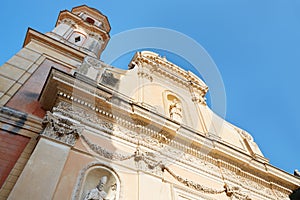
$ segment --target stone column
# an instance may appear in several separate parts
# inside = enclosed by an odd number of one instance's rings
[[[82,129],[68,119],[61,116],[57,116],[49,112],[48,112],[43,122],[45,129],[41,135],[41,137],[36,147],[19,178],[9,196],[8,199],[23,199],[38,200],[42,199],[44,200],[51,199],[54,193],[70,151]]]

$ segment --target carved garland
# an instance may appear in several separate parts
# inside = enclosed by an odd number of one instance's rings
[[[88,114],[85,110],[76,108],[76,110],[69,104],[65,102],[60,102],[58,106],[53,109],[53,111],[58,112],[69,117],[79,121],[83,121],[85,123],[89,124],[90,126],[100,128],[101,130],[106,129],[103,131],[109,131],[111,134],[124,139],[124,135],[126,137],[125,139],[133,143],[137,143],[134,139],[138,139],[141,144],[151,149],[158,150],[152,147],[164,148],[164,143],[168,143],[168,145],[172,146],[179,149],[185,149],[186,152],[194,151],[197,156],[205,158],[210,163],[216,163],[215,159],[211,157],[206,155],[202,155],[197,149],[192,148],[173,140],[168,139],[160,132],[154,131],[144,126],[140,126],[105,111],[94,107],[91,108],[92,110],[101,114],[107,117],[115,119],[117,123],[127,128],[131,129],[135,129],[139,126],[142,132],[148,135],[144,137],[139,134],[137,134],[128,130],[121,130],[117,127],[113,127],[112,123],[109,123],[100,119],[95,115]],[[73,97],[62,92],[59,92],[58,95],[62,96],[75,102],[86,106],[91,107],[89,104],[79,99]],[[123,133],[119,134],[119,130]],[[148,145],[149,142],[151,142],[151,145]],[[212,172],[206,171],[210,174]]]
[[[149,159],[147,155],[147,153],[142,153],[139,148],[131,155],[123,155],[119,153],[114,153],[106,150],[98,145],[91,142],[84,135],[80,134],[80,136],[93,151],[101,156],[105,157],[105,158],[118,161],[122,161],[127,160],[133,158],[135,162],[139,162],[142,161],[147,164],[147,167],[152,170],[158,167],[163,172],[167,172],[174,178],[179,182],[190,188],[194,189],[198,191],[210,194],[220,194],[224,192],[228,195],[232,196],[230,195],[240,196],[240,194],[235,192],[234,190],[230,190],[226,188],[226,184],[224,187],[226,189],[217,190],[206,187],[200,184],[196,183],[192,181],[175,174],[174,172],[164,165],[162,161],[158,161],[154,162]],[[250,198],[246,197],[248,198],[244,198],[245,200],[249,200]],[[230,191],[230,193],[227,192]]]
[[[124,161],[133,158],[136,163],[143,161],[146,165],[148,169],[152,170],[157,168],[163,172],[167,172],[176,180],[186,186],[190,188],[204,193],[211,194],[220,194],[224,192],[229,197],[233,197],[239,200],[251,200],[252,198],[244,191],[240,187],[236,186],[231,186],[225,182],[224,189],[220,189],[218,190],[206,187],[198,183],[196,183],[188,179],[182,177],[178,175],[169,168],[164,165],[163,161],[156,161],[152,158],[155,156],[148,152],[143,153],[139,148],[131,155],[123,155],[119,153],[114,153],[107,150],[98,145],[93,143],[86,137],[82,134],[78,134],[94,152],[101,156],[111,160],[120,161]]]
[[[165,171],[166,171],[174,178],[179,182],[185,185],[186,186],[196,190],[199,191],[206,193],[213,194],[220,194],[227,191],[225,189],[219,190],[212,189],[204,186],[200,184],[199,184],[177,175],[168,168],[164,166],[161,166],[162,170]]]
[[[142,136],[139,134],[134,136],[129,133],[135,133],[128,130],[117,130],[121,127],[113,127],[112,124],[101,120],[96,116],[88,114],[86,111],[82,112],[75,111],[73,107],[68,104],[64,102],[60,102],[59,106],[55,108],[54,107],[53,111],[61,113],[62,115],[66,115],[71,118],[81,121],[83,117],[86,121],[93,121],[93,124],[100,124],[105,130],[109,131],[112,135],[123,138],[126,135],[130,141],[134,138],[142,139],[142,141],[139,140],[143,146],[148,146],[144,144],[149,142],[147,138],[139,138]],[[137,161],[143,161],[146,165],[145,167],[151,170],[155,168],[160,168],[162,172],[162,165],[164,164],[160,163],[151,161],[149,157],[144,154],[140,154],[138,151],[133,155],[122,157],[123,155],[114,156],[116,155],[110,155],[108,151],[100,147],[95,146],[89,141],[85,137],[85,141],[90,144],[90,148],[98,154],[108,159],[115,160],[124,160],[128,159],[133,158]],[[266,190],[263,186],[265,184],[259,185],[254,185],[253,186],[254,182],[244,180],[247,181],[242,184],[237,184],[250,189],[248,186],[254,187],[260,191],[255,191],[255,193],[266,193],[262,196],[270,197],[270,195],[274,195],[270,190]],[[194,163],[202,160],[190,155],[190,156],[186,154],[183,160],[178,160],[181,162],[186,163],[182,161],[185,160]],[[204,163],[199,163],[205,167],[205,168],[209,167],[210,168],[216,166],[212,164],[208,166],[207,164],[211,164],[206,162]],[[237,180],[241,180],[242,177],[236,177],[232,175],[236,181],[231,180],[235,183],[237,183],[235,177]],[[236,191],[231,195],[237,198],[238,192]],[[126,127],[132,127],[128,123],[122,124]],[[107,116],[109,114],[99,110],[99,112]],[[152,131],[149,137],[156,135]],[[248,196],[244,197],[240,197],[239,199],[244,199]],[[167,147],[165,145],[166,150],[170,153]],[[162,144],[158,141],[157,145]],[[144,139],[148,141],[142,142]],[[178,154],[177,150],[174,154]],[[162,155],[166,155],[163,151]],[[116,117],[112,115],[113,118],[117,118]],[[212,169],[211,171],[218,171]],[[276,194],[276,196],[282,196],[277,194]],[[121,137],[120,133],[123,133]],[[78,112],[79,114],[81,116],[78,116]],[[242,194],[238,196],[243,196]],[[153,145],[152,148],[148,148],[153,149]],[[250,190],[254,191],[253,189]],[[287,195],[281,195],[286,196]]]
[[[151,131],[143,126],[137,125],[141,132],[148,134],[139,134],[134,131],[131,131],[125,128],[118,127],[114,127],[111,122],[107,122],[100,119],[95,115],[92,115],[82,109],[73,107],[69,104],[65,102],[60,102],[57,107],[53,107],[53,111],[76,120],[82,121],[90,126],[94,127],[113,135],[139,145],[144,146],[156,151],[165,148],[162,154],[168,157],[172,155],[173,158],[178,158],[178,155],[182,153],[182,152],[169,147],[163,144],[166,143],[175,147],[178,146],[178,148],[185,148],[184,144],[181,144],[176,141],[171,141],[160,133]],[[194,163],[192,164],[197,164],[197,168],[206,172],[213,175],[218,175],[214,172],[218,171],[216,164],[211,164],[218,162],[212,158],[197,151],[192,149],[187,149],[186,152],[195,151],[197,155],[197,157],[192,156],[188,154],[183,154],[184,158],[177,161],[187,164]],[[117,120],[119,124],[131,129],[136,127],[132,124],[120,118],[117,119],[114,115],[111,116]],[[97,111],[101,113],[106,116],[109,116],[109,114],[103,111],[99,110]],[[82,104],[84,102],[77,102]],[[200,156],[203,159],[199,159]]]
[[[79,135],[83,130],[83,126],[81,126],[78,124],[76,124],[70,120],[66,118],[60,117],[62,116],[57,116],[48,111],[43,119],[42,124],[45,129],[42,134],[43,135],[45,136],[73,146],[75,143],[76,139],[78,139]]]
[[[108,159],[116,161],[122,161],[130,159],[134,157],[135,155],[136,154],[126,156],[119,153],[113,153],[109,151],[108,151],[100,146],[91,142],[91,141],[84,136],[85,135],[80,134],[80,136],[93,151],[101,156],[102,156]]]

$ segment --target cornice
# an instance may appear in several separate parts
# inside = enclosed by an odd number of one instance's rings
[[[93,88],[93,93],[89,93],[89,85],[81,81],[77,80],[75,87],[82,89],[79,93],[74,93],[74,77],[55,70],[51,73],[58,73],[52,76],[53,81],[48,83],[48,85],[53,85],[57,88],[51,96],[57,96],[56,104],[59,102],[67,102],[81,108],[86,111],[78,111],[68,116],[74,118],[87,126],[102,130],[107,133],[132,143],[139,144],[156,151],[163,145],[164,150],[162,154],[166,152],[166,156],[173,155],[173,158],[178,157],[178,153],[186,152],[188,157],[178,162],[186,163],[188,159],[192,166],[196,163],[196,159],[205,160],[206,164],[202,166],[211,166],[206,171],[211,174],[215,174],[216,169],[221,166],[229,169],[232,174],[239,174],[228,181],[235,180],[235,184],[239,183],[239,176],[246,177],[263,185],[274,183],[278,185],[284,185],[288,188],[298,187],[294,184],[300,185],[300,181],[295,180],[291,175],[284,172],[284,175],[276,176],[276,169],[272,168],[274,171],[274,176],[270,176],[265,168],[266,163],[255,159],[249,155],[238,151],[231,147],[222,145],[222,142],[215,139],[211,139],[199,133],[195,133],[198,139],[195,138],[195,142],[184,143],[188,140],[185,133],[190,131],[181,132],[177,124],[169,122],[169,125],[161,126],[160,119],[168,121],[167,119],[163,119],[162,116],[158,116],[157,120],[149,126],[149,121],[143,113],[149,113],[149,110],[145,110],[142,106],[136,107],[135,110],[139,109],[138,115],[133,115],[132,105],[135,104],[128,99],[125,106],[125,102],[120,104],[121,106],[115,105],[111,99],[113,91],[108,88],[104,88],[98,85],[96,91]],[[204,154],[200,150],[212,148],[209,146],[205,147],[208,141],[212,142],[214,145],[210,155]],[[54,110],[60,112],[67,116],[73,110],[66,109]],[[118,124],[118,127],[124,127],[119,130],[114,128],[114,124]],[[86,115],[89,112],[95,113],[91,116]],[[47,89],[42,96],[46,97]],[[231,154],[226,153],[230,148]],[[204,141],[200,145],[201,137]],[[285,189],[284,193],[290,192]],[[90,95],[97,95],[92,98]],[[104,93],[99,92],[104,89]],[[106,109],[108,107],[112,108],[110,110]],[[90,101],[91,98],[96,101]],[[128,116],[136,116],[132,118]],[[214,147],[222,147],[221,149]],[[155,113],[150,114],[155,116]],[[85,117],[80,115],[85,114]],[[146,136],[141,137],[141,134]],[[176,133],[176,138],[173,137]],[[127,112],[127,115],[123,114]],[[201,170],[205,169],[202,167]],[[254,173],[258,176],[253,175]]]
[[[23,44],[23,48],[24,47],[32,41],[36,41],[41,43],[43,45],[50,47],[56,51],[58,51],[62,54],[76,58],[78,60],[82,61],[87,54],[74,48],[60,42],[52,38],[37,31],[30,28],[28,28],[25,39]]]
[[[94,8],[92,8],[86,5],[82,5],[80,6],[79,6],[72,8],[71,12],[74,13],[80,11],[87,11],[87,12],[92,14],[94,17],[98,17],[104,20],[108,26],[107,29],[108,27],[108,33],[111,29],[111,27],[108,19],[106,15],[102,14],[103,13],[98,10]]]
[[[151,82],[156,78],[161,77],[161,78],[173,81],[178,88],[184,88],[190,91],[193,102],[202,104],[206,106],[206,100],[205,96],[208,90],[208,88],[205,83],[191,72],[190,71],[186,71],[177,66],[156,54],[152,52],[142,51],[144,52],[137,52],[134,56],[132,60],[131,59],[130,69],[136,66],[138,67],[138,76],[147,79]]]
[[[221,159],[216,159],[206,154],[197,153],[193,148],[187,149],[182,146],[177,146],[175,149],[173,142],[166,142],[166,137],[162,134],[151,131],[151,135],[142,130],[140,124],[133,124],[123,119],[114,117],[114,116],[102,110],[97,111],[104,117],[108,116],[117,120],[113,122],[107,121],[100,116],[91,114],[83,108],[78,107],[86,104],[81,101],[67,103],[67,102],[60,101],[59,105],[53,109],[53,112],[63,116],[80,122],[81,126],[87,126],[86,129],[90,126],[111,135],[135,144],[138,146],[143,146],[154,151],[153,157],[152,154],[149,154],[151,158],[156,158],[146,163],[151,170],[158,166],[165,165],[164,163],[167,162],[174,163],[174,161],[178,164],[182,163],[184,168],[187,165],[212,175],[223,181],[231,186],[244,188],[249,190],[253,193],[275,200],[275,196],[282,197],[286,197],[291,191],[273,182],[257,176],[245,171],[240,168]],[[109,153],[104,149],[97,145],[92,143],[82,135],[83,138],[94,151],[109,159],[115,160],[122,160],[131,158],[132,156],[113,155]],[[237,193],[243,195],[242,191],[239,189]],[[221,170],[222,177],[220,177],[219,171]],[[184,179],[178,178],[179,182]],[[188,182],[182,181],[183,185]],[[142,169],[147,171],[147,167]],[[102,132],[97,131],[99,135]],[[62,93],[61,96],[65,96]],[[156,152],[160,152],[158,155]],[[166,162],[162,162],[163,159]],[[192,185],[193,188],[196,185]]]
[[[70,12],[66,10],[62,11],[61,11],[57,20],[56,25],[57,26],[60,22],[61,21],[65,19],[68,19],[73,21],[78,25],[89,31],[100,34],[104,41],[108,40],[110,37],[108,33],[98,27],[93,25],[86,22],[81,18],[73,13]]]
[[[15,110],[11,108],[5,107],[1,107],[0,110],[0,119],[1,129],[11,132],[15,134],[20,134],[29,137],[33,137],[40,133],[42,131],[42,127],[41,125],[42,119],[32,115]]]
[[[143,63],[150,64],[153,68],[149,70],[155,72],[157,72],[164,77],[171,79],[187,87],[191,86],[198,90],[199,90],[204,93],[208,92],[208,88],[207,86],[204,82],[191,72],[190,71],[186,71],[181,68],[178,66],[159,56],[159,55],[152,52],[144,51],[140,52],[137,52],[134,56],[132,60],[132,63],[138,63],[142,65]]]

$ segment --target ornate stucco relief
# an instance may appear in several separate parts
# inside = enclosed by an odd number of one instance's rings
[[[190,180],[178,175],[165,165],[163,160],[155,160],[156,156],[149,152],[142,152],[138,147],[137,150],[131,155],[123,155],[119,153],[113,152],[111,152],[103,148],[98,145],[91,142],[85,136],[81,134],[80,137],[84,138],[84,140],[92,150],[101,156],[105,157],[105,158],[117,161],[124,161],[133,158],[136,163],[136,165],[138,169],[147,171],[156,172],[161,172],[161,177],[163,172],[167,172],[176,180],[186,186],[193,189],[204,193],[213,194],[219,194],[225,192],[225,189],[221,189],[219,190],[210,188],[203,185]]]
[[[193,166],[197,163],[196,167],[207,172],[218,176],[218,172],[216,164],[211,163],[217,163],[217,161],[207,155],[198,152],[197,155],[202,158],[202,159],[189,154],[183,152],[191,152],[195,151],[190,147],[186,147],[186,151],[179,150],[175,147],[185,148],[176,141],[171,141],[164,135],[160,133],[156,132],[152,130],[146,130],[149,128],[144,128],[140,123],[135,121],[133,125],[128,122],[125,122],[121,119],[116,117],[117,121],[120,125],[109,122],[98,118],[96,114],[92,114],[81,108],[75,107],[68,103],[64,102],[60,102],[57,107],[53,108],[53,111],[64,115],[76,120],[80,120],[83,124],[87,124],[91,126],[99,129],[130,142],[141,145],[153,150],[160,152],[161,155],[167,158],[171,158],[177,162],[181,162]],[[102,113],[106,116],[110,116],[108,113]],[[175,148],[171,146],[174,144]]]
[[[42,135],[59,141],[67,144],[73,146],[78,138],[80,133],[83,131],[83,126],[79,126],[81,125],[75,123],[69,119],[62,116],[59,116],[55,115],[48,111],[46,115],[43,120],[42,124],[45,128],[43,132],[42,131]]]
[[[155,54],[148,52],[140,52],[142,53],[138,53],[133,62],[134,63],[140,63],[139,66],[143,66],[143,68],[147,68],[151,73],[156,73],[156,75],[161,77],[170,79],[180,86],[183,86],[190,89],[192,96],[192,100],[195,102],[206,105],[206,101],[205,96],[209,88],[194,75],[190,72],[187,72],[181,69],[177,66],[172,63],[168,62],[166,59],[159,56]]]
[[[272,189],[271,185],[272,185],[269,181],[265,180],[262,179],[242,170],[239,168],[229,164],[222,161],[220,161],[221,165],[221,171],[223,178],[227,184],[233,187],[239,188],[243,190],[248,190],[250,193],[247,193],[248,197],[252,197],[251,196],[251,193],[256,193],[257,194],[269,199],[277,199],[275,195],[276,190]]]
[[[89,112],[82,108],[77,107],[69,103],[64,102],[60,102],[57,107],[53,108],[53,111],[68,117],[79,121],[83,124],[86,124],[99,129],[107,133],[133,143],[148,148],[160,153],[151,158],[149,157],[139,156],[138,151],[131,155],[127,155],[123,158],[119,155],[111,155],[107,152],[91,143],[83,136],[83,140],[87,142],[93,151],[104,157],[114,160],[124,160],[134,158],[140,161],[148,160],[142,163],[138,161],[137,166],[141,170],[147,170],[153,173],[160,174],[159,170],[153,170],[160,166],[165,166],[163,162],[159,163],[159,160],[163,160],[167,161],[169,158],[181,163],[188,165],[206,172],[220,178],[220,168],[223,175],[224,180],[228,180],[231,185],[230,187],[238,187],[242,191],[245,189],[249,189],[250,191],[262,196],[274,199],[274,193],[269,182],[243,171],[237,167],[232,166],[228,163],[210,157],[189,147],[184,151],[174,148],[172,145],[176,144],[176,141],[172,141],[164,135],[149,129],[148,127],[144,127],[142,123],[126,121],[120,117],[104,111],[97,111],[107,117],[114,119],[115,123],[100,119],[98,115],[92,112]],[[279,192],[277,189],[275,192],[277,196],[288,196],[283,192]],[[252,195],[248,194],[244,197],[249,199]],[[184,147],[181,143],[180,149]],[[219,166],[220,162],[225,163]],[[85,105],[83,102],[81,105]]]

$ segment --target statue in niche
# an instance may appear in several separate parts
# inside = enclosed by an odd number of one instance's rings
[[[178,99],[174,98],[172,102],[169,107],[169,111],[170,117],[171,119],[176,121],[178,122],[182,122],[182,108],[180,102],[179,103]]]
[[[107,176],[102,176],[97,186],[93,189],[89,191],[84,199],[85,200],[106,200],[107,193],[104,190],[104,186],[107,182]]]

